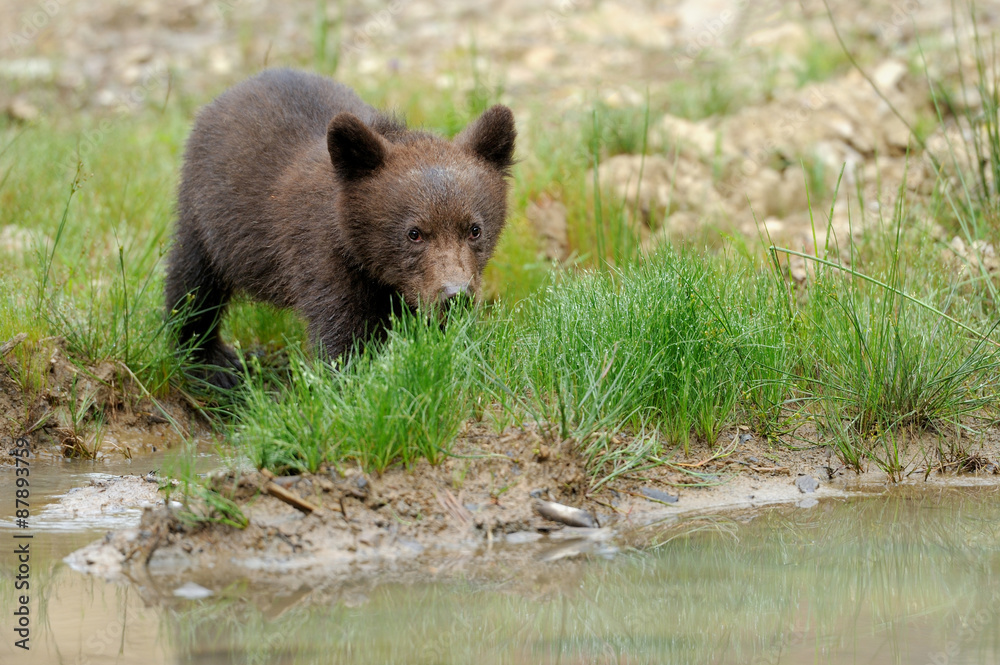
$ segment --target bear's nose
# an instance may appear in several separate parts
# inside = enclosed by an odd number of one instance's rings
[[[439,290],[439,299],[441,303],[449,306],[455,302],[469,296],[470,292],[467,284],[456,284],[446,284]]]

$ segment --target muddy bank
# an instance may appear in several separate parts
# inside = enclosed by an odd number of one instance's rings
[[[856,492],[878,491],[892,484],[883,472],[871,468],[860,473],[844,468],[828,446],[795,451],[769,445],[741,429],[724,433],[715,446],[697,445],[688,456],[678,455],[667,464],[626,474],[591,492],[593,480],[570,443],[548,444],[532,428],[509,429],[499,436],[481,425],[472,425],[459,440],[451,458],[435,468],[423,461],[410,470],[394,469],[376,477],[351,468],[327,469],[312,475],[277,478],[254,470],[214,472],[210,485],[239,505],[248,521],[245,529],[210,522],[188,523],[179,503],[146,508],[139,527],[112,533],[66,559],[74,569],[107,578],[140,580],[150,594],[170,597],[175,589],[192,582],[212,591],[246,577],[265,585],[346,589],[379,581],[448,578],[484,578],[521,569],[528,585],[549,574],[549,562],[581,556],[608,556],[625,547],[645,547],[718,514],[749,519],[762,507],[784,502],[805,510]],[[996,463],[1000,456],[997,433],[990,433],[964,465],[944,462],[929,442],[911,444],[904,485],[999,484]],[[583,510],[594,520],[588,528],[553,521],[553,509],[543,500]],[[222,517],[203,506],[186,506],[208,518]],[[120,481],[143,484],[141,478]]]
[[[66,339],[55,337],[34,342],[18,339],[0,360],[0,464],[13,464],[9,452],[15,440],[22,437],[28,440],[34,455],[47,460],[66,458],[100,459],[108,457],[128,458],[169,448],[190,437],[206,438],[212,434],[210,424],[177,392],[159,397],[151,397],[124,364],[107,361],[94,365],[81,362],[68,353]]]

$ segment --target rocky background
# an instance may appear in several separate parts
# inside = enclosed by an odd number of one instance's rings
[[[264,65],[312,66],[353,82],[376,79],[416,82],[431,94],[463,88],[501,90],[500,99],[514,107],[522,127],[554,125],[594,108],[643,111],[649,105],[650,126],[645,157],[638,142],[623,142],[600,166],[600,180],[611,192],[636,203],[645,242],[700,233],[706,228],[755,238],[766,231],[774,241],[813,251],[814,237],[808,209],[829,211],[837,181],[844,170],[831,219],[814,219],[817,245],[835,245],[892,216],[902,182],[923,231],[949,242],[952,235],[918,205],[931,200],[936,176],[928,152],[949,163],[952,151],[971,166],[976,158],[962,147],[972,129],[962,119],[980,112],[975,53],[975,31],[987,49],[997,25],[1000,2],[978,2],[974,22],[967,7],[928,0],[834,2],[830,7],[815,1],[682,0],[677,2],[572,0],[414,1],[335,2],[258,0],[5,0],[0,19],[0,108],[18,123],[82,114],[129,113],[163,104],[170,94],[201,101]],[[555,259],[566,253],[566,208],[562,201],[536,196],[521,212],[538,228],[544,253]],[[881,93],[851,64],[837,41],[834,23],[862,68]],[[933,100],[944,90],[952,97],[941,122]],[[531,161],[531,132],[522,132],[521,153]],[[962,240],[950,242],[957,253],[967,251]]]

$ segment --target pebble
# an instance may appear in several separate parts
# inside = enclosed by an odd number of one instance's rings
[[[10,101],[7,107],[7,115],[14,120],[24,122],[30,122],[36,120],[40,115],[40,110],[22,97],[16,97]]]
[[[641,493],[648,499],[659,502],[672,504],[678,502],[679,496],[670,494],[666,492],[653,488],[642,488]]]
[[[581,509],[553,502],[540,500],[536,500],[535,505],[536,512],[541,516],[551,521],[575,527],[597,528],[599,526],[595,518],[589,513]]]
[[[542,534],[536,532],[520,531],[518,532],[510,533],[505,536],[506,542],[510,544],[524,544],[538,541],[543,537]]]
[[[203,599],[214,595],[214,592],[194,582],[188,582],[172,591],[174,596],[191,600]]]
[[[811,476],[800,476],[795,480],[795,484],[801,493],[810,493],[815,492],[819,487],[821,483]]]

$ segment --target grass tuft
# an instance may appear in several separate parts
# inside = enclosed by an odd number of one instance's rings
[[[290,351],[289,382],[275,391],[255,358],[250,361],[252,378],[243,389],[245,404],[234,422],[234,438],[256,466],[277,472],[315,472],[325,463],[356,462],[368,470],[380,471],[397,462],[409,467],[421,457],[438,464],[471,411],[476,341],[472,329],[474,318],[470,313],[452,313],[444,326],[419,314],[406,313],[397,318],[385,344],[371,344],[341,366],[308,357],[299,349]]]

